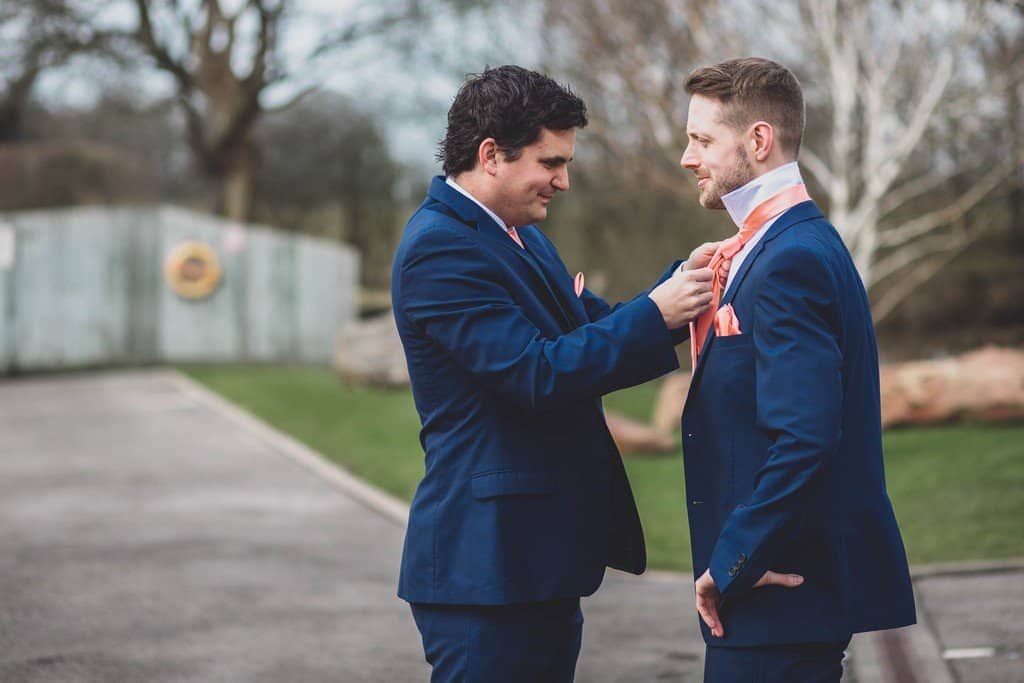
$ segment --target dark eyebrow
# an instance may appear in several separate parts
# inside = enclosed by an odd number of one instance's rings
[[[567,164],[573,160],[572,156],[568,159],[562,156],[554,156],[550,157],[541,158],[540,161],[541,163],[553,165],[560,165]]]

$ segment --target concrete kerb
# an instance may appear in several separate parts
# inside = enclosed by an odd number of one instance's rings
[[[936,577],[944,577],[967,576],[982,574],[990,574],[1011,573],[1024,571],[1024,558],[1010,558],[1002,560],[957,562],[951,563],[942,563],[913,566],[911,570],[912,579],[916,581]]]
[[[917,601],[918,624],[914,627],[867,634],[868,649],[877,649],[885,665],[882,676],[862,682],[897,683],[954,683],[957,679],[952,668],[944,657],[934,617],[925,602],[920,597]],[[1024,570],[1024,559],[1011,559],[981,562],[977,561],[923,565],[912,567],[911,576],[915,585],[937,577],[966,579],[973,576],[1016,573]]]
[[[268,444],[277,452],[316,475],[338,491],[359,502],[371,510],[404,527],[408,518],[408,505],[397,497],[363,481],[311,448],[269,425],[242,408],[232,403],[178,371],[169,370],[166,377],[191,399],[203,406],[218,413],[247,430]]]

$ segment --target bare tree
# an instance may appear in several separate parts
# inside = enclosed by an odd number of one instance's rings
[[[1016,163],[1007,153],[996,159],[943,158],[923,147],[931,132],[940,136],[945,126],[964,136],[985,129],[1004,115],[997,106],[1001,85],[977,76],[977,49],[994,27],[992,9],[987,2],[905,0],[901,2],[802,0],[802,17],[808,29],[808,58],[801,66],[815,83],[828,117],[827,137],[822,146],[809,145],[801,155],[804,164],[827,192],[830,217],[849,247],[865,283],[871,290],[883,290],[873,306],[877,322],[887,317],[904,298],[930,278],[975,239],[979,231],[963,229],[962,217],[1005,181]],[[955,178],[958,191],[935,204],[936,193]],[[919,201],[925,196],[933,200],[926,210]],[[1020,77],[1007,71],[1002,77]]]
[[[234,12],[225,11],[220,0],[203,0],[190,6],[175,0],[132,0],[139,16],[134,38],[158,68],[172,75],[176,89],[176,98],[185,114],[189,144],[205,175],[216,183],[214,210],[229,217],[245,221],[251,212],[255,159],[253,128],[263,108],[261,97],[268,88],[288,77],[281,54],[280,28],[289,0],[247,0]]]
[[[1024,0],[1003,0],[1001,10],[1007,13],[1009,21],[1001,22],[1000,28],[992,32],[992,40],[984,51],[987,75],[1002,83],[1005,87],[1003,92],[1006,117],[1005,131],[1008,137],[1004,145],[1011,151],[1011,158],[1017,160],[1016,175],[1011,181],[1007,199],[1011,225],[1017,232],[1017,243],[1024,246],[1024,108],[1022,102],[1024,87],[1020,63],[1024,50]],[[1017,78],[1000,78],[1004,74],[1013,74],[1016,68]]]
[[[18,0],[14,2],[0,3],[0,142],[11,142],[21,140],[24,134],[24,117],[34,88],[39,78],[46,70],[63,65],[75,55],[84,52],[94,52],[104,48],[109,40],[107,35],[92,28],[85,18],[98,4],[87,0]]]
[[[639,5],[618,0],[548,0],[550,48],[560,68],[586,87],[595,106],[593,131],[625,169],[671,191],[682,183],[677,164],[685,143],[686,96],[681,85],[692,67],[728,57],[762,53],[788,63],[804,80],[811,116],[801,162],[823,190],[831,218],[851,250],[863,278],[875,299],[875,319],[882,320],[909,294],[975,239],[979,230],[965,230],[962,218],[1004,182],[1019,161],[1008,154],[952,159],[947,147],[927,145],[955,127],[961,135],[977,135],[1006,121],[1001,95],[1022,69],[1019,51],[1009,57],[1012,64],[993,80],[981,76],[979,50],[1006,13],[984,0],[801,0],[796,6],[757,0],[653,0]],[[946,196],[952,179],[958,190]]]
[[[397,202],[393,194],[400,169],[391,158],[378,122],[347,99],[327,91],[312,95],[288,110],[268,114],[259,124],[257,139],[263,159],[256,177],[257,199],[256,204],[257,218],[279,227],[342,240],[357,248],[361,255],[360,275],[364,285],[380,288],[389,282],[391,260],[397,236]]]
[[[215,210],[234,219],[247,219],[252,212],[255,167],[258,156],[253,135],[258,118],[267,110],[268,90],[280,85],[295,92],[273,108],[285,109],[321,85],[326,76],[321,67],[344,50],[368,43],[367,38],[388,39],[389,50],[401,51],[416,42],[415,27],[429,16],[428,6],[452,7],[460,11],[488,4],[486,0],[358,0],[342,10],[318,17],[324,21],[312,29],[313,37],[298,58],[285,49],[284,35],[288,22],[303,16],[294,0],[131,0],[139,18],[133,37],[158,68],[171,75],[176,87],[176,98],[186,116],[189,144],[204,173],[216,184]],[[354,50],[371,63],[379,57],[379,50]],[[290,41],[292,53],[299,41]]]

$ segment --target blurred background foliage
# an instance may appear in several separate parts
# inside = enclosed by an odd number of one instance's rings
[[[589,285],[612,299],[632,295],[699,242],[724,236],[731,230],[726,215],[698,208],[692,180],[677,164],[685,142],[686,97],[681,85],[690,68],[729,56],[759,54],[785,61],[806,84],[809,121],[802,164],[813,194],[847,239],[871,293],[886,359],[941,355],[991,341],[1019,345],[1024,338],[1024,118],[1021,106],[1024,77],[1024,3],[1014,0],[802,0],[782,6],[761,0],[528,0],[515,6],[484,0],[354,0],[338,3],[310,0],[11,0],[0,5],[0,211],[85,204],[168,202],[352,244],[363,254],[362,283],[369,293],[387,291],[391,255],[404,223],[438,167],[433,157],[448,104],[465,74],[510,61],[541,69],[570,85],[588,101],[592,124],[580,135],[571,192],[559,198],[543,227],[558,245],[570,269],[587,271]]]

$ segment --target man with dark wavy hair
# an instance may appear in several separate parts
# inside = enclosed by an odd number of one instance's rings
[[[392,286],[394,314],[407,359],[416,407],[421,419],[426,471],[411,504],[398,592],[410,604],[435,681],[571,682],[583,634],[580,598],[596,591],[608,566],[639,574],[647,563],[642,530],[622,462],[606,426],[599,398],[605,393],[655,378],[678,367],[673,346],[688,337],[687,325],[709,302],[711,272],[704,267],[715,245],[698,247],[685,264],[672,263],[653,289],[613,308],[585,288],[582,273],[572,278],[552,244],[535,224],[543,220],[555,194],[569,190],[568,166],[573,157],[576,131],[587,124],[585,103],[545,75],[514,66],[502,66],[469,78],[453,102],[440,155],[445,175],[433,179],[426,199],[409,221],[394,260]]]

